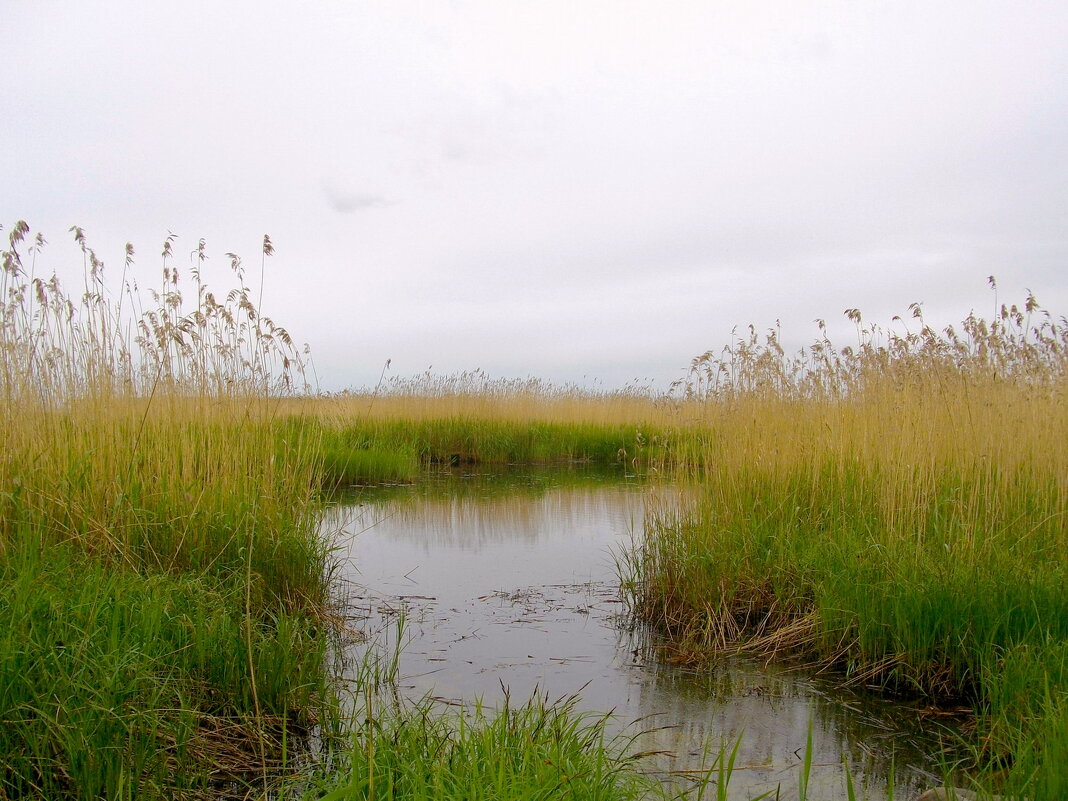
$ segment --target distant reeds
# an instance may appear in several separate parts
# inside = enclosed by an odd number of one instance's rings
[[[678,420],[677,410],[667,397],[642,388],[603,392],[570,386],[558,387],[536,380],[499,380],[477,371],[453,376],[424,375],[412,379],[392,380],[370,392],[349,392],[288,406],[319,422],[325,457],[324,475],[330,483],[346,484],[413,479],[427,465],[462,466],[474,464],[533,464],[585,462],[636,469],[663,468],[673,459],[671,431]]]
[[[617,391],[572,385],[557,385],[535,378],[517,379],[493,378],[481,370],[442,375],[429,371],[410,378],[390,377],[373,390],[341,392],[333,396],[338,413],[347,416],[387,419],[403,418],[413,420],[463,418],[485,421],[505,421],[631,425],[645,421],[663,424],[672,418],[672,404],[665,394],[635,383]]]

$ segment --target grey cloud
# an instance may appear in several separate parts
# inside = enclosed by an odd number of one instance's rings
[[[377,193],[355,192],[345,191],[324,182],[323,189],[328,203],[335,212],[346,214],[354,213],[376,208],[381,208],[394,205],[395,201],[382,194]]]

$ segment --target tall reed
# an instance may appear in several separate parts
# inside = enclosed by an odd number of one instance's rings
[[[859,310],[846,311],[857,328],[857,344],[838,348],[826,336],[795,356],[785,353],[777,331],[750,335],[693,361],[691,379],[676,389],[699,413],[703,429],[696,466],[705,499],[693,514],[657,518],[632,575],[636,605],[645,616],[672,634],[683,653],[698,659],[714,650],[741,649],[765,655],[792,651],[839,667],[854,681],[972,700],[983,719],[985,764],[1006,767],[1015,753],[1029,752],[1039,774],[1050,776],[1059,770],[1054,744],[1067,736],[1041,734],[1058,716],[1068,690],[1062,661],[1068,634],[1068,414],[1068,321],[1052,318],[1030,295],[1021,306],[1001,306],[993,321],[971,314],[958,326],[938,331],[927,324],[918,305],[889,329],[863,323]],[[1036,778],[1010,772],[1006,787],[1035,786]]]
[[[46,259],[44,238],[19,221],[9,232],[0,279],[0,398],[6,423],[0,435],[0,699],[0,797],[101,798],[159,798],[207,792],[216,783],[263,773],[278,760],[279,733],[309,726],[327,699],[322,661],[325,645],[316,618],[326,593],[326,550],[314,533],[317,442],[294,423],[284,433],[275,423],[281,395],[303,387],[301,357],[286,331],[258,313],[239,258],[228,253],[237,286],[219,299],[200,277],[207,247],[199,241],[190,262],[191,290],[180,279],[172,235],[163,244],[161,282],[146,294],[137,289],[133,248],[128,244],[117,288],[80,228],[71,229],[85,266],[82,293],[71,294],[39,265]],[[273,249],[265,236],[263,260]]]

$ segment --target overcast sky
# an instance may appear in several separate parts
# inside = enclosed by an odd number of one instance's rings
[[[828,318],[848,345],[847,306],[883,323],[919,300],[934,323],[955,322],[972,310],[993,313],[986,276],[998,276],[1000,299],[1022,300],[1025,287],[1058,316],[1068,309],[1068,2],[1049,1],[633,2],[464,2],[65,2],[0,0],[5,30],[0,121],[0,224],[23,219],[50,240],[44,267],[61,271],[80,262],[66,229],[77,223],[111,271],[121,266],[125,241],[134,243],[142,282],[159,273],[161,243],[170,230],[182,261],[203,236],[221,288],[230,250],[258,268],[261,237],[269,232],[278,253],[268,263],[263,310],[312,347],[323,389],[373,385],[388,358],[394,375],[483,369],[494,375],[621,386],[636,378],[662,386],[683,375],[692,356],[727,343],[734,326],[782,324],[787,341],[799,346],[816,338],[815,318]]]

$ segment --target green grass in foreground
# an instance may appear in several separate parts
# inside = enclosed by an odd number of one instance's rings
[[[409,799],[468,799],[472,801],[519,801],[546,798],[587,799],[591,801],[622,801],[663,795],[659,784],[636,773],[622,754],[623,743],[606,735],[604,719],[582,716],[574,710],[574,698],[551,703],[535,697],[524,704],[490,712],[478,708],[445,714],[428,700],[406,708],[375,709],[353,730],[351,746],[326,773],[315,777],[303,791],[302,798],[329,801]]]
[[[260,751],[285,728],[301,733],[313,722],[306,715],[324,702],[323,643],[300,618],[281,611],[257,623],[254,637],[247,639],[243,596],[221,584],[193,575],[146,574],[105,565],[65,545],[39,549],[29,537],[7,550],[0,575],[0,705],[4,724],[0,729],[0,797],[88,798],[167,797],[176,792],[204,791],[221,780],[255,778],[264,759],[276,764],[278,756]]]

